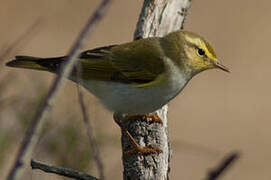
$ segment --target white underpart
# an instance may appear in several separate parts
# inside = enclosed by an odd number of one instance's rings
[[[103,81],[89,80],[87,81],[83,80],[82,85],[87,89],[93,94],[98,97],[103,104],[110,110],[114,112],[132,114],[143,114],[152,112],[160,108],[166,104],[180,92],[184,87],[188,81],[183,75],[173,62],[167,58],[165,58],[165,63],[168,67],[168,71],[169,75],[161,82],[151,87],[137,87],[132,84],[126,84],[114,82]]]

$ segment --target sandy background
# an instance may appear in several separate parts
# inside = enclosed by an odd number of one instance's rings
[[[271,179],[270,106],[271,108],[270,95],[271,88],[270,81],[270,46],[271,18],[270,1],[236,0],[219,1],[212,0],[194,1],[185,25],[185,29],[199,33],[211,42],[222,62],[230,68],[233,73],[229,74],[215,70],[205,72],[194,78],[181,94],[170,103],[169,118],[169,125],[173,148],[172,170],[171,175],[172,179],[197,180],[204,178],[209,168],[214,167],[224,155],[234,150],[242,152],[242,157],[223,178],[223,180],[267,180]],[[22,34],[37,18],[41,17],[41,23],[33,35],[5,61],[17,54],[49,57],[66,54],[90,14],[98,4],[99,0],[48,0],[44,1],[0,0],[0,45],[1,51]],[[5,176],[12,162],[28,123],[31,118],[54,77],[50,73],[11,69],[3,66],[4,62],[0,62],[0,177]],[[77,92],[73,83],[68,82],[58,98],[37,148],[34,153],[34,158],[52,164],[62,165],[79,169],[97,175],[95,165],[92,160],[84,126],[77,101]],[[85,49],[93,48],[99,46],[131,41],[140,10],[143,1],[116,0],[110,9],[108,14],[95,31],[87,43]],[[121,154],[119,138],[120,134],[118,127],[114,124],[110,113],[105,110],[92,95],[86,94],[89,110],[94,120],[95,128],[101,147],[103,161],[108,179],[121,179],[122,164],[120,160]],[[62,179],[54,175],[49,175],[28,169],[25,174],[24,179]]]

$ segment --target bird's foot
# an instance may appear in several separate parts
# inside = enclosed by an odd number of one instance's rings
[[[151,145],[146,146],[148,147],[143,147],[138,144],[131,135],[128,131],[124,126],[123,123],[124,123],[130,120],[134,120],[142,118],[142,117],[158,123],[163,124],[162,120],[160,119],[158,115],[153,114],[141,115],[132,115],[124,116],[120,114],[115,113],[114,115],[114,119],[117,124],[118,124],[125,135],[127,136],[134,147],[132,150],[129,150],[124,153],[124,157],[125,157],[138,153],[145,155],[152,154],[158,154],[162,152],[163,151],[159,148],[153,148],[153,146]]]
[[[126,152],[125,152],[124,156],[126,157],[133,154],[140,153],[144,155],[153,154],[157,154],[162,152],[163,151],[159,148],[153,148],[152,145],[148,145],[148,147],[143,147],[138,144],[131,135],[125,128],[123,131],[125,135],[129,138],[130,142],[133,144],[134,148],[135,149],[130,150]]]
[[[163,124],[162,120],[160,118],[157,114],[146,114],[144,115],[129,115],[126,117],[126,121],[134,120],[142,118],[144,119],[148,119],[154,122],[159,122],[157,123]]]
[[[131,150],[129,150],[124,153],[124,157],[127,157],[131,155],[139,153],[143,155],[155,154],[158,155],[158,154],[163,152],[162,151],[160,148],[154,148],[150,145],[146,147],[143,147],[137,144],[137,146],[136,146]]]

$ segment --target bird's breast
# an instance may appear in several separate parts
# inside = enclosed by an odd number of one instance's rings
[[[83,86],[93,94],[98,97],[103,104],[110,110],[114,112],[132,114],[144,114],[152,112],[160,108],[166,104],[177,95],[184,87],[188,81],[175,65],[169,63],[169,71],[165,72],[168,74],[163,74],[162,80],[156,83],[150,85],[144,86],[137,86],[133,84],[128,84],[116,82],[101,81],[93,80],[83,81]]]

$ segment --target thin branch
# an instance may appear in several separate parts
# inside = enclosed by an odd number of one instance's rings
[[[105,180],[104,170],[104,166],[102,162],[101,158],[97,141],[95,136],[94,129],[92,125],[91,120],[88,113],[84,102],[84,98],[83,93],[81,90],[80,86],[82,83],[82,66],[80,61],[79,60],[76,67],[77,73],[76,72],[77,78],[77,84],[78,98],[82,113],[84,122],[86,126],[90,145],[92,147],[94,159],[97,165],[100,177],[101,180]]]
[[[33,160],[31,160],[31,166],[33,170],[38,169],[43,171],[47,173],[51,173],[56,174],[67,177],[72,178],[79,180],[100,180],[95,177],[87,174],[83,172],[78,171],[70,168],[61,167],[57,166],[49,165]]]
[[[82,111],[83,117],[83,119],[87,129],[87,132],[90,144],[93,151],[94,160],[95,160],[97,165],[100,177],[101,180],[104,180],[105,178],[104,171],[104,167],[101,158],[98,146],[98,144],[93,131],[94,129],[91,123],[91,121],[87,112],[86,107],[84,101],[83,94],[80,88],[80,80],[77,85],[79,102]]]
[[[37,142],[42,128],[48,113],[57,94],[61,86],[64,82],[64,78],[70,74],[72,69],[76,63],[78,59],[77,57],[79,56],[80,50],[84,43],[86,38],[90,33],[98,22],[102,19],[109,5],[112,0],[103,0],[100,5],[89,19],[86,25],[79,35],[76,41],[71,48],[69,55],[65,63],[61,66],[61,70],[59,75],[55,79],[45,100],[43,104],[37,113],[28,130],[22,142],[14,163],[8,175],[7,179],[10,180],[18,179],[21,173],[22,166],[29,160],[32,153],[33,149]]]
[[[230,168],[233,164],[240,156],[241,155],[237,152],[232,152],[234,153],[229,154],[218,166],[213,169],[209,171],[208,176],[206,179],[207,180],[216,180]]]

